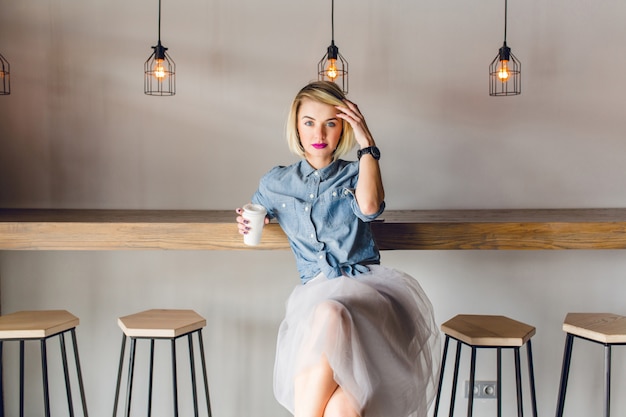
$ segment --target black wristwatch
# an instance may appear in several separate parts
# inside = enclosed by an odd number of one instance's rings
[[[357,156],[359,160],[360,160],[363,155],[366,154],[370,154],[375,160],[379,160],[380,158],[380,153],[379,149],[375,146],[370,146],[372,147],[368,147],[361,149],[360,148],[357,152]]]

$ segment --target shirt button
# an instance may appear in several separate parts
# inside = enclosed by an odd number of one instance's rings
[[[323,255],[319,255],[319,259],[323,259],[324,256]]]
[[[312,239],[315,238],[315,234],[312,233],[310,236]]]
[[[335,197],[337,196],[337,192],[335,191],[333,191],[332,196]]]
[[[316,172],[315,170],[314,175],[319,176],[319,172],[317,170]]]
[[[310,194],[310,198],[313,199],[315,197],[314,194]]]
[[[284,204],[283,202],[282,207],[285,208],[286,206],[285,202]]]
[[[349,192],[346,188],[344,191],[345,196],[346,195],[350,193]]]
[[[305,206],[304,210],[306,211],[304,212],[308,212],[309,208],[308,206]]]

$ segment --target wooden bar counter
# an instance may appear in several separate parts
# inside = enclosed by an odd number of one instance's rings
[[[252,248],[245,246],[235,224],[234,210],[101,210],[47,209],[0,209],[0,250],[278,250],[289,249],[287,239],[278,225],[273,223],[267,226],[263,233],[262,244]],[[383,250],[549,250],[572,249],[626,249],[626,208],[609,209],[527,209],[505,210],[427,210],[387,211],[372,225],[379,248]]]

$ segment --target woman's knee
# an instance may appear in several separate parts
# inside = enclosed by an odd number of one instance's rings
[[[345,306],[339,302],[332,300],[326,300],[316,306],[315,311],[315,322],[322,323],[337,323],[341,321],[344,314],[345,314],[346,310]]]

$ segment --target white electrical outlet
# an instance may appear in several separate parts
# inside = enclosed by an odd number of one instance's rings
[[[493,399],[497,398],[497,385],[496,381],[484,381],[474,381],[474,399]],[[465,382],[465,398],[469,398],[469,382],[467,379]]]

